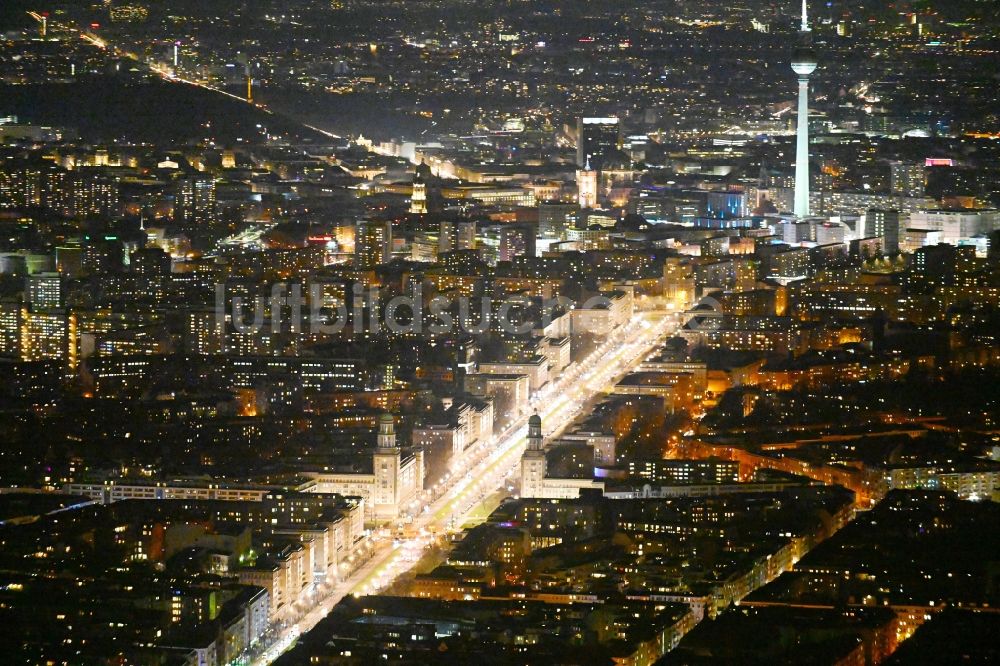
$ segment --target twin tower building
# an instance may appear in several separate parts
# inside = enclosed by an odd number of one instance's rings
[[[315,472],[308,474],[315,483],[313,491],[323,493],[333,493],[364,498],[366,519],[379,522],[394,520],[418,511],[424,498],[425,463],[423,450],[419,447],[405,449],[398,445],[393,416],[384,413],[378,420],[377,446],[371,454],[371,467],[349,471]],[[541,419],[536,413],[529,418],[526,448],[521,459],[520,484],[522,497],[551,498],[576,498],[584,488],[603,488],[603,482],[589,478],[548,478],[546,454],[542,446],[543,439]]]

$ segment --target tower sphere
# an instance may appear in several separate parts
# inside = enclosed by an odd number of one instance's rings
[[[793,54],[791,67],[796,74],[803,76],[813,73],[817,66],[817,57],[812,48],[802,46],[795,49]]]

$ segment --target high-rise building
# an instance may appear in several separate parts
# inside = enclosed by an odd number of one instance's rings
[[[64,207],[62,212],[81,217],[97,216],[110,217],[118,212],[119,192],[117,184],[111,179],[101,174],[93,176],[74,173],[70,179],[68,194],[70,200],[68,207]]]
[[[567,228],[571,225],[570,217],[575,210],[575,205],[561,202],[541,202],[538,207],[539,223],[539,237],[550,239],[564,239]]]
[[[924,164],[895,161],[890,164],[890,181],[892,194],[909,197],[923,197],[925,193],[926,177]]]
[[[621,140],[621,128],[619,119],[615,117],[579,117],[577,124],[577,165],[582,167],[589,163],[596,170],[600,170],[606,158],[619,149]]]
[[[663,290],[668,308],[678,311],[683,311],[690,307],[694,301],[696,284],[692,266],[678,257],[668,257],[664,264]]]
[[[791,67],[798,77],[798,108],[797,112],[794,213],[799,218],[810,216],[809,192],[810,186],[809,163],[809,135],[808,131],[809,109],[809,77],[815,70],[818,65],[816,55],[811,46],[810,29],[808,23],[806,0],[802,0],[802,17],[799,38],[799,44],[794,53]]]
[[[527,256],[532,257],[536,254],[534,229],[529,225],[503,225],[501,231],[499,253],[499,261],[511,261],[518,256]]]
[[[944,243],[934,244],[916,249],[913,253],[911,269],[914,274],[922,278],[933,277],[939,277],[958,272],[961,264],[971,265],[974,258],[974,247],[956,247]]]
[[[783,243],[796,244],[811,240],[813,228],[810,222],[794,220],[785,220],[779,225]]]
[[[82,247],[77,245],[57,247],[55,252],[56,260],[56,267],[58,272],[72,279],[79,277],[83,272],[83,258],[84,252]]]
[[[828,221],[816,225],[815,230],[815,237],[817,245],[821,246],[834,244],[841,245],[845,243],[846,233],[846,226]]]
[[[354,261],[356,266],[362,268],[369,268],[389,262],[391,254],[391,223],[387,221],[380,221],[365,220],[357,222],[355,230],[355,256]]]
[[[28,277],[26,288],[28,305],[34,309],[59,308],[63,306],[63,285],[62,276],[58,273],[37,273]]]
[[[777,252],[770,256],[767,277],[782,284],[797,280],[808,278],[810,265],[808,249],[804,248],[790,248],[784,251]]]
[[[0,302],[0,357],[20,358],[22,353],[21,343],[25,312],[20,303],[16,302]]]
[[[745,192],[725,191],[720,192],[709,192],[707,197],[706,208],[706,216],[715,219],[729,219],[743,217],[748,213],[746,202],[746,196]]]
[[[498,225],[493,225],[483,228],[477,239],[477,243],[482,260],[489,266],[495,266],[499,260],[500,251],[501,233],[502,226]]]
[[[74,368],[76,364],[75,344],[70,344],[76,337],[76,317],[68,314],[63,310],[51,309],[43,311],[25,313],[22,341],[22,359],[31,361],[49,359],[55,359],[67,362],[70,368]]]
[[[411,244],[410,255],[411,261],[430,263],[436,262],[440,249],[440,239],[438,235],[432,232],[421,231],[415,232]]]
[[[180,180],[177,184],[174,215],[177,221],[186,222],[209,222],[215,220],[216,210],[216,182],[212,176],[198,174]]]
[[[124,261],[124,245],[116,237],[106,236],[86,239],[83,249],[82,262],[82,269],[84,273],[91,275],[98,275],[120,271]]]
[[[878,209],[868,209],[866,216],[866,235],[882,238],[884,251],[888,255],[895,255],[899,253],[900,227],[900,211],[896,210]]]
[[[438,252],[442,253],[460,250],[474,249],[476,241],[476,223],[471,221],[457,221],[445,220],[440,223],[438,242]]]
[[[483,229],[479,241],[483,260],[490,265],[494,265],[498,262],[508,262],[519,256],[535,256],[535,238],[533,228],[529,225],[515,225],[492,225]]]
[[[146,277],[165,277],[170,274],[171,266],[171,257],[163,250],[159,248],[144,248],[132,253],[130,257],[130,263],[132,271],[138,275]]]
[[[205,310],[196,310],[185,313],[184,343],[187,353],[199,355],[213,355],[222,354],[225,349],[225,323],[214,310],[207,309]]]

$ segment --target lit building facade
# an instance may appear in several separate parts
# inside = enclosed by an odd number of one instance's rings
[[[404,455],[401,448],[397,446],[393,416],[385,414],[380,418],[377,446],[372,455],[372,473],[329,473],[321,472],[308,474],[317,482],[316,491],[320,492],[362,497],[369,510],[369,518],[380,521],[396,519],[422,497],[425,472],[424,468],[423,451],[419,449],[413,450],[409,455]]]

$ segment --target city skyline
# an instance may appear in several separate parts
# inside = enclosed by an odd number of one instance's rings
[[[206,666],[421,664],[668,666],[672,664],[966,664],[998,661],[995,534],[1000,527],[1000,89],[996,86],[1000,16],[977,0],[902,0],[896,3],[718,0],[468,2],[323,0],[115,0],[94,4],[15,0],[0,18],[0,564],[1,647],[7,664]]]

